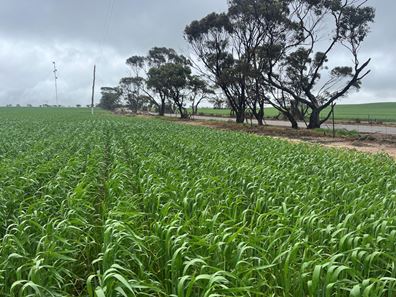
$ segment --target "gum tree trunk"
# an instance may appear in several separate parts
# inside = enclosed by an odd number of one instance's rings
[[[321,127],[320,114],[321,110],[319,109],[312,109],[311,115],[310,116],[309,123],[307,128],[310,129],[314,129],[319,128]]]

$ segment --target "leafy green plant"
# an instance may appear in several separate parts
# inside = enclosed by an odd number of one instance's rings
[[[241,133],[219,131],[198,127],[185,126],[159,120],[119,117],[100,112],[93,117],[85,109],[14,109],[10,112],[0,109],[0,234],[0,296],[242,296],[394,296],[396,292],[395,246],[396,238],[396,163],[383,155],[369,155],[287,142]]]

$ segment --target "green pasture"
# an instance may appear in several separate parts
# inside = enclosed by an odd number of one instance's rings
[[[363,121],[392,122],[396,121],[396,103],[376,103],[370,104],[337,105],[335,109],[335,119],[340,120]],[[199,113],[203,115],[226,116],[230,116],[230,109],[199,108]],[[265,109],[265,116],[269,118],[277,117],[278,111],[273,108],[269,107]],[[331,109],[328,109],[322,113],[323,118],[329,110]]]

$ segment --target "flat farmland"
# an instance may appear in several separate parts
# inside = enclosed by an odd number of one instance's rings
[[[391,122],[396,122],[396,103],[374,103],[370,104],[342,104],[336,106],[335,111],[335,119],[337,120],[364,121]],[[230,109],[199,108],[199,113],[203,115],[226,116],[230,116]],[[279,113],[276,109],[269,107],[265,110],[266,117],[271,118],[276,117]],[[331,111],[329,107],[328,109],[323,112],[322,116],[324,117]]]
[[[115,116],[101,110],[91,117],[89,109],[2,108],[0,112],[0,284],[0,296],[316,296],[396,296],[396,163],[386,155],[371,155],[304,144],[295,144],[267,137],[183,125],[154,119]]]

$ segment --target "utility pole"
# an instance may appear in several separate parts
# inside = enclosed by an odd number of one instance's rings
[[[96,73],[96,65],[94,65],[93,74],[93,81],[92,90],[91,107],[91,112],[93,116],[94,113],[94,101],[95,89]]]
[[[53,73],[54,73],[55,87],[56,104],[57,107],[58,105],[58,91],[57,82],[58,76],[57,78],[57,73],[58,69],[57,71],[55,60],[53,63],[54,68]]]

